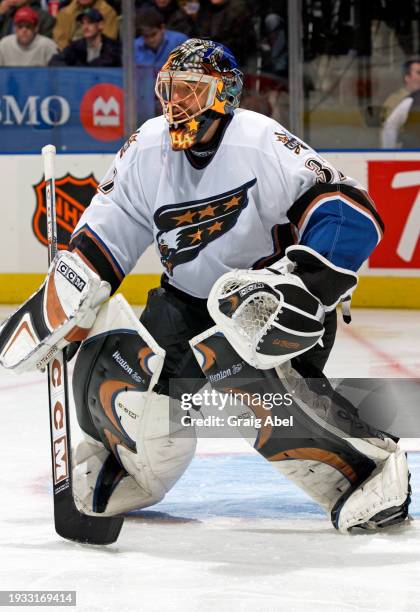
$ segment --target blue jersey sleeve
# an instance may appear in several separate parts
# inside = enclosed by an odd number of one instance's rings
[[[299,244],[312,248],[335,265],[356,272],[374,249],[382,237],[384,229],[383,223],[367,193],[357,188],[341,184],[324,184],[318,183],[311,188],[293,204],[288,213],[289,220],[294,224],[298,231]]]

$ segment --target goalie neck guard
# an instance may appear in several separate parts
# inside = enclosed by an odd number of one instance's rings
[[[155,92],[162,105],[164,115],[168,122],[173,150],[187,149],[198,143],[216,119],[232,113],[239,105],[243,84],[243,75],[232,52],[225,46],[216,42],[199,39],[190,39],[173,50],[157,77]]]

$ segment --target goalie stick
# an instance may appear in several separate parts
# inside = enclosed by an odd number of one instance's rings
[[[66,354],[65,349],[56,351],[52,360],[47,367],[49,400],[51,447],[55,530],[61,537],[81,543],[98,544],[110,544],[116,541],[123,523],[123,517],[92,517],[79,512],[74,502],[72,488],[72,472],[68,386]],[[46,190],[47,227],[48,241],[48,265],[52,263],[57,251],[57,233],[55,191],[55,175],[54,166],[56,150],[53,145],[46,145],[42,150]]]

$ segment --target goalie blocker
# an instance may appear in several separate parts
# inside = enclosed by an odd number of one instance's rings
[[[60,251],[51,265],[47,276],[41,287],[0,327],[0,366],[19,372],[37,368],[43,370],[56,352],[72,342],[84,340],[94,322],[100,306],[110,295],[110,285],[99,277],[75,252]]]

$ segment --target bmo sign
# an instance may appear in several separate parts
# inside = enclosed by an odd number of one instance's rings
[[[420,269],[420,161],[368,161],[369,191],[385,224],[385,232],[384,237],[369,259],[369,268],[400,269]]]
[[[62,126],[68,122],[71,114],[69,102],[63,97],[56,95],[42,98],[36,95],[32,95],[23,100],[18,100],[12,95],[4,95],[0,97],[0,124],[6,126],[19,126],[23,125],[30,126],[39,126],[43,123],[49,126]]]
[[[92,138],[102,141],[113,141],[121,139],[124,135],[124,98],[122,88],[108,83],[103,83],[90,88],[84,95],[80,107],[80,116],[81,122],[84,128]]]
[[[46,143],[54,143],[58,152],[71,153],[113,153],[121,147],[124,141],[124,111],[123,76],[121,68],[91,68],[87,67],[45,68],[17,68],[1,67],[0,72],[0,154],[27,153],[38,153]]]

